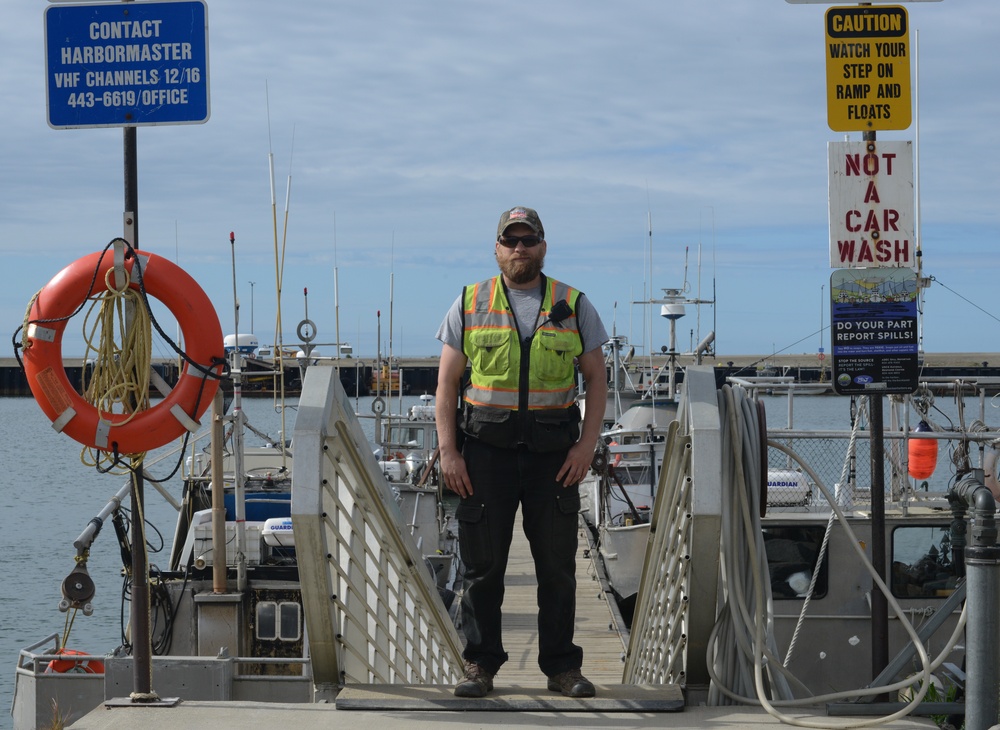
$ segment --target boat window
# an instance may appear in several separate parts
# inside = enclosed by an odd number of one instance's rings
[[[956,587],[958,577],[952,556],[951,540],[948,526],[898,526],[892,533],[892,551],[890,587],[894,596],[902,598],[941,597],[950,595]]]
[[[277,638],[277,623],[276,619],[277,611],[277,603],[269,601],[267,602],[258,602],[256,610],[256,634],[258,639],[269,640],[273,640]]]
[[[642,485],[650,483],[650,471],[647,464],[640,466],[628,466],[622,467],[620,466],[615,469],[615,474],[620,482],[624,485]]]
[[[298,641],[301,637],[302,629],[301,606],[295,602],[284,602],[262,601],[257,603],[256,612],[256,637],[261,640],[278,640],[290,642]]]
[[[288,641],[292,642],[297,641],[301,638],[301,609],[298,603],[290,602],[279,603],[280,633],[280,639],[284,641]]]
[[[793,599],[805,597],[815,570],[824,532],[824,526],[776,526],[768,525],[762,529],[769,569],[773,599]],[[812,596],[813,600],[825,597],[827,592],[828,559],[824,557]]]
[[[413,449],[424,449],[424,429],[415,427],[396,427],[390,429],[388,443],[404,446]]]

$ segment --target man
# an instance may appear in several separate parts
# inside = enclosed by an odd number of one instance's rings
[[[465,571],[462,604],[466,674],[454,691],[459,697],[484,697],[493,687],[493,678],[508,657],[502,645],[501,618],[505,574],[517,508],[521,506],[524,532],[530,543],[538,584],[539,667],[548,678],[548,689],[572,697],[593,697],[594,685],[581,674],[583,651],[574,642],[576,571],[579,501],[578,484],[590,468],[606,403],[607,379],[601,347],[608,336],[597,312],[582,293],[541,273],[547,248],[543,226],[535,210],[520,205],[501,214],[494,251],[501,275],[465,288],[448,313],[436,336],[443,342],[436,399],[441,468],[445,485],[462,497],[457,512],[461,555]],[[576,395],[574,360],[586,382],[587,400],[597,405],[587,409],[581,427]],[[471,378],[464,390],[459,413],[459,391],[467,363],[471,363]]]

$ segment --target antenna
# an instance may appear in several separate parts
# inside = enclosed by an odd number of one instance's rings
[[[391,395],[391,367],[393,355],[393,344],[394,290],[394,229],[391,235],[390,258],[390,289],[389,293],[390,297],[389,308],[389,332],[388,355],[390,366],[390,378],[388,395]]]
[[[921,193],[920,186],[920,126],[919,83],[920,77],[919,28],[915,33],[914,121],[915,129],[914,157],[915,155],[914,176],[915,220],[917,290],[916,294],[917,302],[917,331],[918,354],[923,352],[923,333],[924,295],[922,257]]]
[[[334,210],[333,218],[334,250],[334,287],[335,309],[335,334],[337,354],[336,358],[339,368],[339,362],[341,355],[341,344],[339,324],[339,280],[338,271],[337,248],[336,214]]]
[[[265,90],[268,136],[268,154],[271,197],[273,238],[275,266],[276,294],[275,345],[275,376],[279,381],[278,397],[281,416],[281,435],[280,439],[282,459],[282,467],[286,469],[286,430],[285,407],[284,356],[282,325],[282,296],[284,253],[287,228],[291,181],[291,175],[289,171],[286,194],[283,238],[279,257],[279,247],[277,222],[275,174],[269,106],[269,87],[265,80]],[[293,128],[293,151],[294,149],[294,126]],[[289,165],[291,170],[291,155]]]
[[[278,251],[278,238],[274,163],[269,106],[269,90],[267,81],[265,79],[265,95],[268,136],[268,155],[272,216],[273,239],[276,288],[276,312],[274,342],[275,360],[276,369],[275,376],[279,380],[283,397],[283,347],[281,331],[282,327],[281,298],[282,281]],[[284,423],[282,423],[281,441],[284,442]]]

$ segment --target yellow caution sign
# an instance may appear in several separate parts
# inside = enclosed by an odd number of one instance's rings
[[[826,55],[828,106],[828,125],[834,132],[900,130],[910,127],[912,116],[908,12],[901,5],[832,7],[826,12]]]

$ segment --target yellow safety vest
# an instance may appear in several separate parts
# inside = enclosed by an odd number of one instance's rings
[[[526,343],[520,342],[515,318],[507,299],[501,276],[496,277],[464,288],[464,310],[463,351],[471,365],[471,381],[463,396],[466,403],[476,406],[516,410],[523,406],[528,410],[567,409],[575,402],[574,359],[582,353],[583,348],[576,317],[576,307],[580,291],[547,277],[541,306],[533,331],[521,334]],[[568,303],[573,312],[557,323],[549,321],[551,310],[560,300]]]

